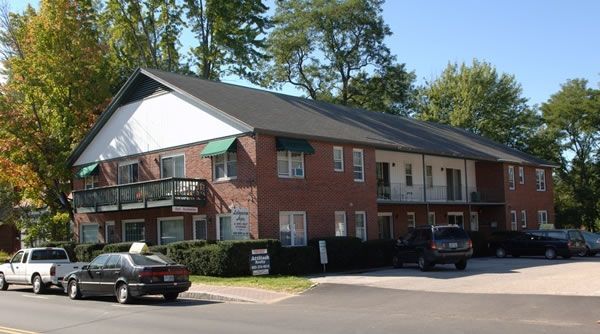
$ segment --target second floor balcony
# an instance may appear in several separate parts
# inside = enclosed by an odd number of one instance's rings
[[[484,189],[475,187],[455,186],[444,186],[416,184],[408,185],[401,183],[391,183],[389,184],[379,184],[377,188],[377,198],[380,203],[463,203],[502,203],[504,200],[499,191],[492,189]]]
[[[206,181],[202,179],[171,178],[126,184],[114,186],[102,187],[85,190],[73,191],[73,204],[76,213],[82,213],[116,211],[169,206],[202,206],[206,205]]]

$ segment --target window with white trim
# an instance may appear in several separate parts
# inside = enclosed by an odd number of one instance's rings
[[[145,241],[145,222],[142,220],[138,220],[134,221],[122,221],[123,229],[123,242],[130,242]]]
[[[546,191],[546,185],[545,174],[545,170],[543,169],[536,169],[536,190],[539,191]]]
[[[515,181],[514,166],[508,166],[508,178],[509,188],[510,190],[514,190],[515,188]]]
[[[207,240],[207,220],[206,216],[196,216],[194,217],[193,218],[193,235],[195,240]]]
[[[416,224],[416,217],[415,212],[407,212],[407,224],[409,228],[415,228]]]
[[[158,239],[159,245],[164,245],[175,242],[184,240],[184,222],[183,217],[171,217],[167,218],[158,218]]]
[[[358,211],[356,212],[355,213],[355,223],[356,237],[361,239],[361,240],[365,241],[367,240],[366,219],[366,212],[362,211]]]
[[[234,237],[232,227],[232,220],[231,222],[232,214],[219,214],[216,219],[217,223],[217,240],[234,240]]]
[[[523,228],[526,228],[527,226],[527,214],[526,210],[521,210],[521,223]]]
[[[278,151],[277,156],[278,176],[282,178],[304,178],[304,153],[299,152],[283,151]]]
[[[279,215],[280,239],[282,246],[306,246],[306,216],[305,212],[280,212]]]
[[[334,215],[335,217],[335,236],[347,236],[347,230],[346,215],[345,211],[336,211]]]
[[[128,163],[123,163],[118,166],[118,184],[125,184],[138,182],[138,172],[139,166],[138,162],[130,162]]]
[[[99,225],[95,223],[83,223],[85,224],[81,224],[80,229],[81,233],[80,234],[80,242],[83,243],[97,243],[98,241],[98,235]]]
[[[523,166],[519,166],[519,184],[524,184],[525,182],[524,168]]]
[[[362,149],[353,149],[353,167],[354,181],[361,182],[365,181],[364,180],[364,154]]]
[[[343,172],[344,170],[344,160],[343,147],[335,146],[333,148],[333,155],[334,171],[339,172]]]
[[[435,212],[429,212],[428,215],[428,224],[431,225],[436,225],[436,219]]]
[[[212,158],[213,168],[213,176],[214,180],[224,180],[233,179],[237,178],[237,152],[229,152],[229,151],[222,154],[217,155]]]
[[[545,210],[541,210],[537,212],[538,220],[538,224],[547,224],[548,222],[548,218],[547,211]]]
[[[92,175],[85,177],[84,181],[85,183],[85,188],[86,190],[91,189],[98,187],[99,180],[98,175]]]
[[[412,164],[410,163],[405,163],[405,178],[406,186],[413,186],[413,179]]]
[[[511,210],[510,212],[511,220],[511,229],[512,231],[516,231],[518,229],[517,222],[517,213],[515,210]]]
[[[185,177],[185,160],[184,155],[177,155],[175,156],[161,157],[161,178],[166,178],[177,177],[181,178]]]

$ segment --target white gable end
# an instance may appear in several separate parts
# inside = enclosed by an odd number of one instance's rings
[[[104,125],[76,161],[74,165],[83,165],[98,161],[123,157],[223,137],[239,134],[243,132],[241,128],[217,113],[206,111],[176,92],[172,92],[142,100],[119,107]]]

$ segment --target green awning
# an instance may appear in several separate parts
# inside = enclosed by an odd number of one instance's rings
[[[77,174],[75,175],[79,178],[83,178],[87,177],[91,175],[97,175],[99,170],[98,167],[98,163],[96,163],[81,168]]]
[[[201,153],[201,157],[205,158],[206,157],[210,157],[222,154],[226,152],[235,152],[237,148],[236,141],[236,137],[212,141],[209,142]]]
[[[277,151],[284,151],[299,152],[307,154],[314,154],[315,152],[314,148],[309,144],[307,140],[303,139],[288,138],[282,137],[276,137],[276,147]]]

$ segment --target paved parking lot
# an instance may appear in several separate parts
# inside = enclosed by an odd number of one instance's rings
[[[404,290],[423,291],[496,294],[529,294],[552,295],[600,296],[600,256],[593,258],[580,258],[549,260],[542,258],[482,258],[470,259],[466,271],[457,271],[453,265],[436,266],[431,272],[420,272],[416,266],[410,264],[400,269],[388,269],[358,274],[344,275],[328,275],[312,278],[316,283],[326,283],[347,284]]]

